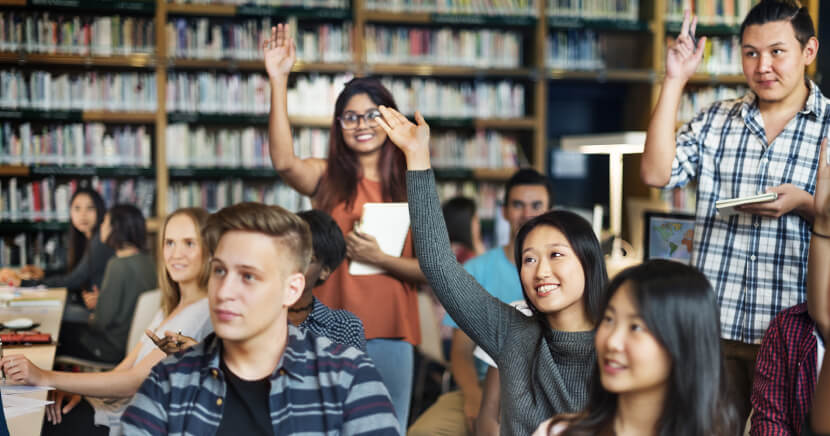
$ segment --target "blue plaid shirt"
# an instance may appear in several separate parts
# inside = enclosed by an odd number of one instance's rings
[[[316,336],[305,329],[289,325],[288,340],[280,363],[270,377],[270,401],[262,406],[269,409],[275,435],[343,435],[396,436],[400,433],[389,395],[369,357],[358,349],[334,343],[327,338]],[[222,418],[227,383],[220,367],[221,341],[213,333],[201,343],[184,352],[168,357],[154,367],[121,418],[125,435],[214,435]]]
[[[334,342],[355,347],[365,352],[366,350],[366,342],[364,328],[360,319],[350,312],[345,310],[334,310],[326,306],[315,297],[313,297],[311,310],[308,317],[300,325],[318,336],[323,336],[329,338]]]
[[[829,101],[812,81],[808,81],[810,92],[805,105],[771,144],[767,143],[762,117],[753,91],[739,99],[716,102],[681,128],[676,137],[676,156],[672,166],[672,176],[666,188],[681,186],[693,179],[697,179],[697,197],[693,260],[711,281],[718,297],[723,338],[748,343],[760,343],[767,326],[779,311],[806,301],[806,268],[811,225],[794,211],[776,219],[742,213],[731,217],[720,217],[714,208],[717,200],[760,194],[770,187],[789,183],[813,195],[821,142],[830,121]]]

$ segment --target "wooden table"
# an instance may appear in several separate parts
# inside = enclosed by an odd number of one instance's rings
[[[53,343],[46,345],[17,346],[7,345],[3,347],[3,355],[18,354],[23,354],[36,365],[41,368],[51,369],[54,362],[56,348],[66,297],[66,289],[50,289],[45,291],[29,292],[24,292],[16,299],[27,299],[40,298],[54,300],[58,300],[61,304],[50,306],[25,306],[21,307],[7,306],[0,306],[0,322],[22,317],[29,318],[40,325],[37,330],[52,335]],[[10,434],[17,436],[35,436],[40,435],[46,409],[41,408],[39,412],[22,415],[7,420]],[[42,391],[24,395],[41,400],[46,400],[47,393]]]

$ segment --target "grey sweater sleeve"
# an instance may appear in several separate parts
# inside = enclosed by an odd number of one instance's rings
[[[407,171],[407,191],[415,251],[421,268],[438,298],[452,318],[464,332],[486,352],[494,357],[500,354],[511,324],[527,321],[518,311],[500,301],[489,293],[458,263],[451,248],[436,189],[433,171]]]

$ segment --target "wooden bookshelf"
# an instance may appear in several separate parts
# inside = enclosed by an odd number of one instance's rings
[[[573,71],[558,69],[551,69],[548,74],[548,78],[556,80],[583,80],[603,82],[635,82],[650,83],[655,80],[655,74],[649,70],[611,70],[589,71]]]
[[[198,59],[174,58],[167,58],[166,65],[171,68],[180,69],[209,70],[236,70],[258,72],[265,73],[265,68],[262,60],[236,60],[232,59],[222,60]],[[350,64],[342,63],[309,63],[297,61],[291,71],[298,72],[342,73],[350,71],[354,69]]]
[[[150,54],[117,55],[113,56],[55,54],[30,54],[4,52],[0,54],[0,62],[5,63],[15,63],[21,65],[25,65],[29,64],[34,65],[53,66],[64,65],[100,67],[148,68],[153,66],[155,62],[155,56]]]
[[[549,84],[559,81],[593,82],[598,87],[607,83],[622,84],[631,89],[622,117],[628,129],[645,129],[662,82],[666,35],[676,35],[680,24],[666,20],[666,0],[641,0],[638,20],[595,19],[565,16],[550,16],[546,0],[537,0],[537,9],[533,15],[444,14],[440,13],[390,11],[367,9],[364,0],[352,0],[350,9],[288,7],[218,4],[181,4],[160,0],[115,2],[104,0],[62,0],[59,9],[62,14],[72,14],[74,10],[95,13],[129,15],[153,14],[156,33],[154,53],[110,56],[0,52],[0,64],[15,67],[37,67],[59,71],[64,67],[154,70],[157,88],[157,110],[153,112],[59,111],[20,110],[0,108],[0,120],[33,120],[55,122],[98,122],[118,124],[153,124],[154,161],[152,169],[118,169],[62,170],[46,167],[36,169],[32,166],[0,166],[0,177],[44,175],[52,171],[63,177],[110,174],[138,174],[142,177],[156,177],[156,215],[162,216],[166,210],[169,180],[224,178],[230,177],[277,180],[276,173],[268,169],[195,169],[167,168],[166,130],[169,123],[232,126],[267,125],[267,115],[240,115],[168,113],[166,102],[167,75],[171,71],[237,71],[265,73],[262,60],[182,59],[167,53],[166,23],[173,17],[280,17],[295,16],[302,21],[350,21],[353,30],[352,62],[328,63],[295,63],[294,72],[333,74],[351,73],[357,76],[436,77],[450,81],[465,81],[509,79],[526,85],[526,116],[513,119],[447,119],[426,117],[435,129],[487,129],[505,131],[531,138],[524,150],[533,168],[545,172],[547,156],[547,101]],[[486,68],[440,65],[371,63],[366,60],[364,37],[367,24],[415,26],[514,29],[522,33],[523,64],[521,68]],[[548,36],[559,29],[590,29],[614,38],[638,38],[636,66],[630,69],[610,68],[598,71],[575,71],[547,68],[545,46]],[[503,183],[515,169],[445,168],[436,170],[439,176],[452,180],[474,180]],[[741,85],[746,82],[742,75],[696,74],[690,82],[695,85]],[[331,117],[289,117],[293,126],[329,128],[332,123]],[[0,0],[0,7],[31,7],[46,11],[54,0]],[[698,35],[735,35],[739,27],[735,25],[699,25]],[[640,194],[643,189],[636,172],[626,161],[626,194]],[[806,0],[806,4],[817,24],[819,0]]]
[[[501,68],[479,68],[456,66],[430,65],[416,65],[382,64],[366,64],[365,69],[367,74],[386,75],[423,76],[468,77],[490,77],[531,78],[531,69],[527,68],[517,68],[513,69]]]
[[[166,9],[167,13],[172,15],[217,16],[235,16],[237,9],[235,5],[215,4],[196,4],[166,3]]]
[[[746,84],[746,80],[744,76],[739,74],[737,75],[713,74],[707,74],[703,73],[701,74],[696,74],[690,79],[689,83],[694,84],[707,84],[718,85],[722,84],[731,85],[737,85]]]
[[[82,111],[82,120],[88,122],[97,122],[112,123],[127,124],[131,123],[140,124],[151,124],[155,122],[156,114],[155,112],[131,112],[97,111]]]

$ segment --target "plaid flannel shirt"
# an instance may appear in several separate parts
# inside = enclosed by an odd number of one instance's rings
[[[714,205],[718,200],[753,195],[782,184],[791,184],[813,195],[821,142],[830,121],[829,101],[812,81],[808,81],[809,96],[803,109],[799,111],[772,143],[768,144],[756,95],[751,91],[741,98],[714,103],[681,128],[676,137],[676,153],[668,188],[681,186],[693,179],[697,179],[696,214],[693,260],[710,280],[717,294],[723,338],[749,343],[759,343],[772,318],[780,311],[806,300],[806,268],[811,224],[794,212],[775,219],[742,213],[731,217],[718,216]]]
[[[785,310],[774,318],[764,337],[757,359],[751,397],[754,412],[751,419],[751,436],[795,436],[801,434],[803,420],[810,408],[817,379],[817,339],[813,333],[816,326],[814,321],[808,315],[806,302]]]

